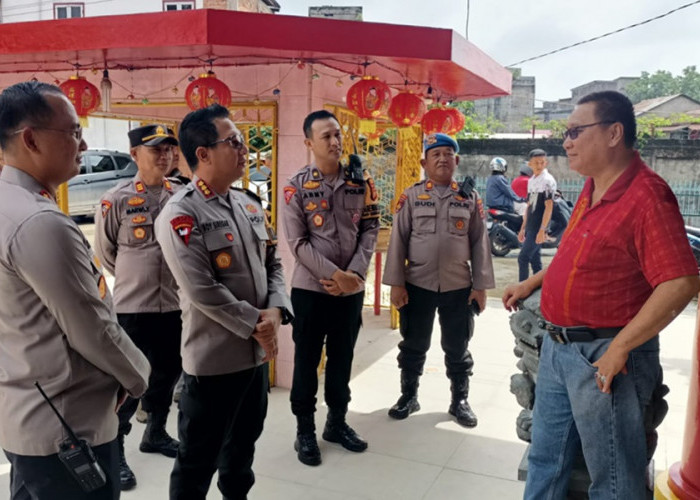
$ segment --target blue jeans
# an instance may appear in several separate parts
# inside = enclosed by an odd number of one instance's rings
[[[542,269],[541,252],[541,244],[537,244],[536,242],[537,231],[529,228],[526,229],[525,239],[522,245],[518,256],[519,272],[519,281],[523,281],[528,278],[530,265],[531,267],[534,275]]]
[[[574,457],[581,446],[592,482],[588,492],[591,500],[612,499],[627,500],[645,498],[646,443],[642,409],[649,401],[661,374],[658,336],[632,351],[627,362],[628,375],[618,374],[612,382],[612,394],[604,394],[598,389],[594,376],[597,369],[591,365],[603,355],[612,339],[601,339],[590,342],[578,342],[562,345],[545,336],[541,351],[535,394],[535,404],[533,414],[532,442],[528,457],[528,474],[524,498],[534,500],[552,500],[565,498]]]

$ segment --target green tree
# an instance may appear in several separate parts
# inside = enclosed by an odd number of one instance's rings
[[[485,119],[477,115],[473,101],[461,101],[454,102],[449,106],[459,109],[465,117],[465,126],[457,135],[457,139],[476,138],[482,138],[504,129],[503,124],[492,116],[488,115]]]
[[[696,66],[688,66],[682,70],[682,74],[674,77],[672,73],[668,71],[660,70],[653,74],[646,72],[642,72],[639,79],[626,87],[625,92],[634,104],[647,99],[682,93],[696,100],[700,100],[700,73],[698,73]]]

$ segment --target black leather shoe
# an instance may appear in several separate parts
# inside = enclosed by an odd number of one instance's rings
[[[322,436],[324,440],[339,444],[349,451],[358,452],[362,452],[366,450],[368,446],[367,442],[362,439],[345,421],[339,422],[335,422],[327,421]]]
[[[320,465],[322,460],[315,433],[305,433],[303,434],[297,434],[297,437],[294,443],[294,448],[297,452],[297,456],[300,462],[310,466],[315,466]]]
[[[466,399],[462,399],[458,401],[453,401],[448,410],[450,415],[455,416],[458,423],[463,426],[470,428],[476,427],[478,422],[477,418]]]
[[[120,490],[125,491],[133,489],[137,483],[135,476],[126,461],[123,452],[120,452],[119,474],[120,478]]]
[[[396,404],[391,407],[388,412],[388,415],[392,418],[399,420],[405,419],[411,414],[420,410],[420,405],[417,399],[417,396],[412,396],[403,394],[399,399]]]

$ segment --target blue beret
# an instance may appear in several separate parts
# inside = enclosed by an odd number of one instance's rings
[[[452,148],[455,153],[459,153],[459,146],[457,142],[451,137],[445,134],[441,133],[434,133],[426,136],[423,143],[424,149],[424,153],[435,147],[448,146]]]

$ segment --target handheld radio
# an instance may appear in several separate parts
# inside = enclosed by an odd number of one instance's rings
[[[91,492],[103,487],[106,483],[106,476],[103,470],[97,461],[93,451],[85,440],[79,439],[52,403],[37,381],[35,385],[45,400],[51,408],[68,434],[69,438],[60,444],[58,457],[85,492]]]

